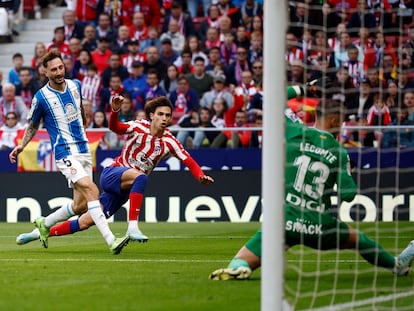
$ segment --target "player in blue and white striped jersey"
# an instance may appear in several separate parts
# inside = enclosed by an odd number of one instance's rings
[[[99,201],[99,191],[92,179],[92,159],[83,123],[84,119],[83,114],[81,94],[81,86],[79,81],[65,79],[65,70],[61,54],[54,52],[49,52],[42,60],[49,82],[35,94],[28,117],[29,123],[22,140],[11,152],[9,156],[11,162],[15,164],[17,155],[21,153],[34,136],[42,121],[50,136],[57,167],[67,179],[69,184],[73,189],[73,202],[64,205],[46,217],[40,217],[35,220],[35,224],[40,233],[40,239],[44,247],[48,248],[48,239],[50,228],[55,224],[67,219],[76,214],[80,214],[89,211],[95,223],[114,254],[119,254],[124,246],[129,242],[129,235],[121,238],[116,238],[110,229],[107,221],[101,209]]]

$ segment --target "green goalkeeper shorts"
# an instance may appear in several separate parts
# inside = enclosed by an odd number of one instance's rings
[[[347,224],[339,221],[333,216],[327,212],[323,213],[306,209],[302,209],[288,204],[285,209],[285,243],[287,247],[291,247],[300,244],[316,249],[322,250],[337,249],[347,241],[349,237],[349,229]],[[250,239],[245,246],[257,256],[261,258],[261,228]]]

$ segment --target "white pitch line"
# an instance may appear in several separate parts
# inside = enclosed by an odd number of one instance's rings
[[[336,311],[345,310],[349,308],[357,307],[371,304],[376,303],[384,302],[414,295],[414,289],[413,291],[405,292],[394,294],[384,296],[380,296],[362,300],[351,302],[335,305],[319,308],[315,309],[315,308],[304,310],[305,311]]]
[[[150,239],[247,239],[251,237],[252,236],[179,236],[173,235],[171,236],[150,236]],[[97,237],[89,236],[84,236],[76,235],[76,238],[88,239],[95,238]],[[0,238],[16,238],[16,236],[0,236]],[[73,235],[67,235],[67,237],[73,237]],[[65,235],[63,236],[59,236],[61,237],[65,237]]]
[[[198,259],[193,260],[167,259],[115,259],[105,258],[97,259],[93,258],[89,259],[83,258],[0,258],[0,261],[17,261],[28,262],[32,261],[51,262],[87,262],[91,261],[96,262],[124,262],[128,263],[133,262],[168,262],[189,263],[215,263],[228,262],[228,260],[196,260]]]

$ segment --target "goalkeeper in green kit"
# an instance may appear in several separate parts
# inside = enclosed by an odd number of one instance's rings
[[[285,243],[287,248],[300,244],[319,250],[346,249],[352,249],[358,251],[363,258],[370,263],[384,268],[399,276],[408,274],[414,257],[414,241],[410,242],[406,249],[395,258],[378,243],[356,229],[332,216],[328,211],[331,206],[330,199],[334,192],[334,185],[337,184],[338,202],[345,201],[352,201],[356,194],[357,187],[351,175],[351,169],[349,157],[344,147],[336,140],[334,133],[339,131],[342,120],[340,103],[330,99],[321,101],[316,109],[316,120],[315,127],[308,127],[301,123],[292,111],[286,110],[286,141],[285,196]],[[261,266],[261,228],[238,252],[226,268],[218,269],[210,274],[209,279],[214,280],[239,280],[248,279],[251,275],[252,271]],[[299,86],[288,87],[288,98],[302,95],[303,91]]]

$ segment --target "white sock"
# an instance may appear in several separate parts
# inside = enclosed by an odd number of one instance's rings
[[[91,201],[87,203],[88,207],[88,210],[95,224],[109,246],[111,246],[111,245],[115,238],[114,234],[112,233],[110,229],[106,218],[101,209],[99,200],[94,200],[96,201]]]
[[[71,217],[75,215],[72,208],[72,203],[68,203],[64,205],[63,205],[54,212],[49,215],[45,217],[45,226],[49,228],[59,222],[66,220]]]
[[[137,229],[138,227],[138,221],[136,220],[132,220],[128,222],[128,231]]]

